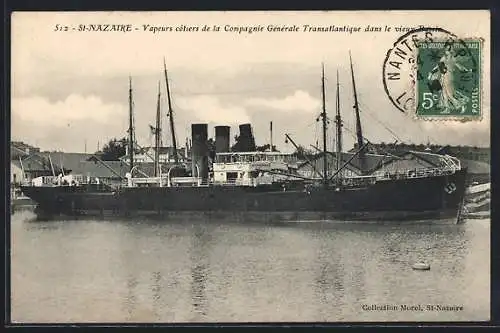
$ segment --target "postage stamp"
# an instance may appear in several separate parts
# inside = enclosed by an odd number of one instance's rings
[[[462,39],[447,30],[437,27],[426,27],[422,26],[404,34],[394,42],[393,47],[388,50],[383,66],[383,83],[386,94],[395,107],[404,113],[421,119],[432,120],[479,120],[482,116],[482,39]]]
[[[424,41],[417,44],[417,54],[416,115],[420,117],[441,117],[480,118],[482,114],[481,91],[481,63],[482,43],[481,39],[468,39],[470,40]]]

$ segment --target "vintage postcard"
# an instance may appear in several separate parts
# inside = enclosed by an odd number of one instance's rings
[[[376,322],[481,321],[490,320],[490,11],[418,11],[94,12],[13,12],[11,19],[11,252],[10,317],[12,323],[149,323]]]

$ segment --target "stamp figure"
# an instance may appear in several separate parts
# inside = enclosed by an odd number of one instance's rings
[[[417,104],[416,113],[418,117],[465,118],[481,118],[481,40],[449,41],[424,41],[419,43],[417,49]]]

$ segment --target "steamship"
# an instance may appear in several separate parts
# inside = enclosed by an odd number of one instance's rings
[[[187,164],[174,154],[175,164],[166,170],[159,161],[160,129],[160,90],[158,94],[155,134],[155,164],[154,177],[145,177],[134,163],[134,137],[132,80],[129,89],[129,136],[128,145],[129,170],[121,186],[115,187],[93,179],[72,174],[62,177],[41,177],[22,187],[23,192],[37,203],[36,215],[40,218],[52,218],[57,216],[78,217],[125,218],[142,216],[161,217],[189,213],[211,217],[228,215],[248,221],[272,221],[325,220],[348,221],[394,221],[459,222],[464,198],[466,170],[457,158],[448,155],[426,152],[410,152],[400,155],[368,153],[367,148],[370,142],[363,137],[352,60],[350,64],[356,121],[357,151],[344,153],[342,146],[342,119],[340,111],[338,73],[335,123],[336,127],[335,153],[327,151],[327,113],[325,103],[325,87],[324,66],[322,70],[322,111],[318,119],[322,122],[323,147],[314,158],[305,156],[299,161],[296,154],[286,154],[272,151],[266,152],[249,151],[243,147],[237,151],[230,151],[230,127],[216,126],[215,155],[208,150],[208,124],[191,124],[191,161]],[[177,151],[168,75],[164,64],[169,119],[174,153]],[[248,142],[253,140],[250,124],[240,125],[240,140]],[[298,147],[287,133],[286,138]]]

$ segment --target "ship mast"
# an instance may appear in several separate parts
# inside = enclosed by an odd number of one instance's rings
[[[336,170],[339,170],[341,166],[342,156],[342,122],[340,112],[340,102],[339,83],[339,79],[338,68],[337,71],[337,80],[336,103],[336,137],[337,135],[336,144],[337,161]]]
[[[356,129],[357,143],[358,149],[362,149],[359,154],[360,163],[361,169],[362,174],[364,174],[366,170],[365,163],[366,165],[365,158],[365,152],[363,148],[363,139],[361,123],[360,119],[359,108],[356,89],[354,74],[351,55],[350,50],[349,52],[350,64],[352,80],[354,99],[354,106],[356,118]]]
[[[274,122],[270,121],[270,152],[271,152],[275,151],[273,149],[273,123]]]
[[[174,152],[174,160],[176,164],[178,163],[178,159],[177,144],[176,140],[174,123],[173,112],[171,103],[171,99],[169,85],[168,76],[165,62],[165,58],[164,61],[164,70],[166,85],[166,89],[168,104],[168,114],[169,118],[171,135],[172,139],[172,143]]]
[[[321,118],[322,116],[323,140],[323,178],[324,184],[326,187],[328,180],[327,169],[327,140],[326,136],[327,126],[326,101],[325,92],[325,80],[324,69],[324,65],[322,62],[322,111]]]
[[[161,144],[161,99],[160,80],[158,83],[158,91],[157,108],[156,117],[155,138],[155,158],[154,162],[155,166],[155,172],[154,170],[155,177],[159,177],[160,173],[159,152]]]
[[[129,130],[128,128],[129,136],[129,140],[128,144],[129,148],[128,147],[130,162],[130,173],[132,173],[132,169],[134,168],[134,140],[133,113],[133,107],[132,86],[132,81],[130,75],[129,78]]]

